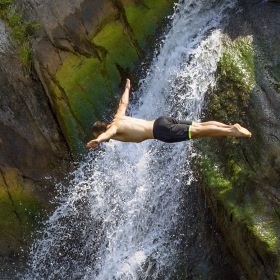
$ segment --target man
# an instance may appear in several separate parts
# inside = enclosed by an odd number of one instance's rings
[[[105,142],[112,139],[124,142],[141,142],[148,139],[155,139],[170,143],[188,140],[192,138],[209,137],[231,136],[236,137],[251,137],[251,132],[237,124],[233,125],[228,125],[214,121],[212,121],[201,123],[197,123],[189,121],[179,120],[169,117],[161,117],[155,120],[148,121],[136,118],[129,117],[125,115],[129,102],[130,80],[127,78],[125,89],[119,104],[118,110],[112,122],[109,124],[100,120],[93,125],[93,134],[96,139],[89,141],[86,146],[90,151],[96,148],[101,142]]]

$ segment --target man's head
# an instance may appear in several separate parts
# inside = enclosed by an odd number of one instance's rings
[[[107,123],[103,121],[98,121],[94,123],[92,129],[94,137],[97,138],[100,134],[104,133],[107,129],[108,123]]]

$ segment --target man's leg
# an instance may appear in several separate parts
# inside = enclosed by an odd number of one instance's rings
[[[193,122],[193,126],[204,126],[213,125],[218,127],[231,128],[232,126],[233,125],[228,125],[220,122],[214,121],[206,121],[208,122],[197,123]]]
[[[199,123],[195,123],[191,126],[190,130],[191,134],[191,138],[210,137],[220,137],[224,136],[241,137],[251,137],[251,132],[250,132],[245,128],[244,128],[238,124],[233,125],[233,126],[213,121],[214,122],[210,121],[211,122]]]

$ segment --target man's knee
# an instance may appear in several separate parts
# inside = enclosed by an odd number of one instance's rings
[[[197,127],[201,126],[202,123],[192,122],[192,126]]]
[[[194,123],[191,127],[190,125],[190,130],[191,138],[196,138],[200,137],[201,127],[202,126],[198,123]]]

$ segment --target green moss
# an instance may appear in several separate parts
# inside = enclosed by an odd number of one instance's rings
[[[126,17],[133,31],[136,40],[141,49],[144,50],[147,46],[148,41],[146,37],[154,35],[158,27],[159,19],[161,19],[165,16],[172,13],[172,5],[175,1],[171,1],[161,0],[157,1],[145,0],[142,7],[132,2],[128,2],[124,5]]]
[[[24,20],[21,13],[17,12],[18,8],[12,0],[0,0],[0,14],[10,28],[9,38],[11,38],[12,42],[17,48],[17,57],[20,65],[23,69],[26,75],[29,75],[31,71],[32,59],[32,55],[29,41],[33,36],[34,32],[42,26],[39,22],[33,23]]]
[[[6,18],[6,20],[11,28],[11,31],[10,36],[12,40],[15,44],[20,44],[28,38],[31,37],[34,31],[41,27],[41,24],[37,22],[38,23],[34,23],[28,22],[23,20],[22,14],[16,12],[16,7],[12,4],[7,11]]]
[[[32,197],[23,187],[19,185],[15,188],[10,189],[4,186],[0,185],[0,206],[1,210],[0,223],[0,230],[3,241],[3,239],[8,243],[4,246],[11,246],[11,243],[13,243],[13,239],[20,241],[23,245],[27,244],[31,241],[31,237],[33,233],[37,230],[40,225],[42,220],[43,215],[43,209],[36,198]],[[14,247],[13,250],[17,250]]]
[[[145,50],[149,41],[147,38],[149,36],[154,35],[158,27],[160,20],[165,16],[172,13],[172,1],[168,1],[162,0],[157,1],[145,0],[142,7],[133,3],[129,2],[124,5],[127,20],[133,31],[134,36],[138,44],[142,50]]]
[[[79,57],[74,55],[70,55],[57,72],[56,77],[57,81],[59,84],[59,89],[55,84],[53,92],[56,96],[56,102],[61,119],[60,123],[64,133],[67,137],[67,141],[70,147],[75,151],[82,153],[85,151],[84,144],[87,137],[93,122],[104,117],[108,110],[108,107],[112,97],[112,89],[116,89],[117,85],[116,83],[120,76],[116,68],[113,67],[114,63],[109,64],[108,60],[105,60],[102,64],[97,58],[91,58]],[[110,82],[112,80],[105,80],[106,75],[113,79],[113,78],[117,79],[114,84]],[[65,95],[61,94],[63,90]]]
[[[204,171],[203,172],[203,177],[206,181],[207,185],[214,189],[216,194],[225,194],[225,192],[232,189],[232,185],[229,179],[225,178],[219,170],[220,167],[217,165],[214,166],[209,158],[210,157],[204,156],[206,157],[202,157],[199,163],[200,170]]]
[[[199,164],[203,179],[214,195],[216,200],[222,201],[224,207],[227,212],[232,214],[234,219],[238,221],[242,221],[253,234],[256,238],[265,244],[267,251],[278,254],[280,247],[278,236],[279,228],[279,218],[266,212],[266,200],[261,196],[256,194],[240,196],[240,191],[238,187],[240,181],[246,182],[246,178],[244,178],[244,174],[248,174],[242,169],[244,168],[235,163],[232,169],[234,175],[230,177],[219,171],[222,168],[216,164],[214,165],[208,157],[202,157]]]
[[[29,74],[31,70],[32,62],[32,54],[30,46],[30,42],[29,41],[25,41],[21,46],[18,51],[17,53],[17,57],[20,64],[22,68],[25,72],[27,74]]]
[[[59,88],[55,85],[53,85],[53,94],[57,96],[56,105],[56,112],[62,131],[66,138],[66,140],[68,144],[72,151],[74,151],[78,154],[83,154],[85,151],[85,139],[86,135],[84,130],[80,124],[78,123],[69,106],[68,103],[62,95],[61,97],[61,89]]]
[[[142,41],[142,47],[146,46],[146,39],[153,36],[158,25],[157,21],[163,18],[167,13],[171,13],[174,1],[169,0],[165,1],[161,0],[155,4],[153,1],[145,1],[135,4],[135,1],[127,0],[119,1],[114,8],[111,3],[107,5],[108,13],[98,20],[98,28],[91,34],[87,34],[88,38],[92,43],[92,47],[95,49],[93,57],[86,57],[68,53],[64,58],[61,66],[51,81],[46,81],[50,86],[54,98],[52,98],[60,125],[69,145],[74,152],[79,154],[87,151],[84,145],[87,140],[91,137],[91,127],[93,122],[109,116],[112,105],[116,102],[115,98],[122,90],[120,87],[121,80],[132,75],[138,59],[144,49],[140,50],[136,40]],[[115,8],[119,6],[119,10]]]
[[[3,21],[7,22],[7,18],[12,6],[13,2],[12,0],[0,0],[0,16],[5,20]]]
[[[60,122],[63,131],[69,145],[75,152],[82,153],[85,151],[84,144],[89,134],[92,123],[98,119],[102,119],[108,112],[108,108],[114,94],[119,91],[120,73],[116,65],[131,72],[137,57],[136,51],[127,38],[123,35],[119,21],[117,24],[111,23],[106,26],[93,40],[95,44],[101,46],[107,50],[107,55],[102,63],[96,58],[87,58],[74,55],[69,55],[57,72],[56,79],[59,86],[54,85],[53,91],[56,96],[57,109],[60,115]]]
[[[119,71],[116,65],[109,55],[107,56],[103,62],[104,68],[108,78],[107,82],[109,82],[109,83],[108,87],[113,94],[113,95],[117,92],[119,91],[119,84],[121,80],[121,76]]]
[[[114,63],[120,67],[129,71],[133,70],[134,63],[135,63],[138,57],[135,47],[132,42],[130,38],[126,32],[124,32],[124,28],[120,21],[109,22],[93,39],[92,42],[96,45],[103,48],[107,51],[107,55]]]
[[[64,62],[62,66],[57,72],[56,77],[66,96],[71,109],[77,121],[86,127],[88,125],[89,113],[93,111],[93,105],[90,101],[94,101],[94,97],[98,97],[98,91],[95,92],[97,96],[93,96],[87,93],[88,88],[91,84],[95,77],[100,67],[100,64],[98,60],[93,58],[84,58],[80,59],[78,56],[72,55]]]
[[[258,221],[252,226],[252,230],[257,237],[265,243],[267,247],[266,249],[270,252],[275,253],[279,253],[279,242],[278,229],[276,225],[275,227],[274,220],[272,219],[267,220],[269,221],[263,221],[263,219],[260,219],[260,221]]]
[[[7,10],[12,3],[13,3],[12,0],[0,0],[0,9],[1,11],[6,10]]]
[[[209,98],[209,112],[214,118],[227,123],[242,122],[246,117],[246,110],[248,106],[251,93],[256,84],[255,77],[253,44],[251,35],[246,37],[238,37],[235,41],[231,41],[228,37],[224,37],[224,49],[220,60],[218,64],[217,74],[217,82],[213,93]]]
[[[132,29],[135,36],[135,38],[138,44],[142,50],[146,47],[147,42],[146,38],[148,34],[153,34],[155,31],[157,27],[153,15],[149,17],[149,10],[146,6],[140,7],[132,3],[129,4],[125,9],[127,19]]]
[[[221,175],[218,171],[213,168],[212,170],[208,169],[206,172],[206,175],[208,179],[208,184],[210,185],[217,190],[220,194],[224,194],[225,192],[226,191],[231,189],[232,187],[231,183],[227,180],[221,176]]]
[[[42,209],[38,202],[27,193],[26,193],[22,188],[11,194],[12,200],[12,204],[10,197],[6,194],[2,193],[1,198],[1,204],[8,206],[8,205],[11,207],[6,207],[3,214],[4,218],[1,221],[1,225],[4,222],[7,227],[9,227],[12,232],[18,232],[13,230],[22,228],[27,232],[34,231],[38,224],[40,220],[40,216]],[[11,217],[13,217],[13,221],[12,223]],[[9,217],[7,220],[7,215]]]
[[[238,37],[234,42],[226,40],[225,48],[219,63],[221,68],[221,72],[222,78],[230,79],[232,81],[236,83],[241,87],[243,87],[246,91],[250,91],[254,88],[256,84],[255,79],[254,58],[253,43],[253,39],[251,35],[246,37]]]
[[[250,139],[231,138],[201,139],[195,144],[203,156],[199,163],[200,177],[214,214],[225,231],[225,235],[236,254],[242,253],[243,249],[238,247],[241,240],[248,240],[248,244],[255,244],[254,249],[264,262],[273,258],[273,264],[266,264],[275,268],[279,266],[277,259],[280,252],[279,240],[280,224],[280,210],[271,204],[276,203],[274,199],[268,201],[269,194],[263,192],[262,184],[268,184],[262,178],[279,178],[278,174],[272,166],[278,166],[277,148],[266,153],[266,157],[262,158],[262,175],[258,165],[260,161],[259,152],[262,148],[259,141],[255,141],[254,136]],[[249,109],[251,93],[256,90],[254,52],[252,36],[238,38],[232,42],[228,37],[224,37],[224,46],[221,58],[218,65],[216,76],[216,86],[207,92],[206,97],[208,107],[205,111],[207,119],[211,118],[228,124],[239,123],[250,129],[249,118],[260,113],[254,111],[254,107]],[[231,224],[239,228],[236,229],[237,236],[232,235],[230,231]],[[242,256],[241,260],[246,262],[246,256]],[[252,245],[248,245],[248,251]],[[268,163],[265,159],[269,158]]]

